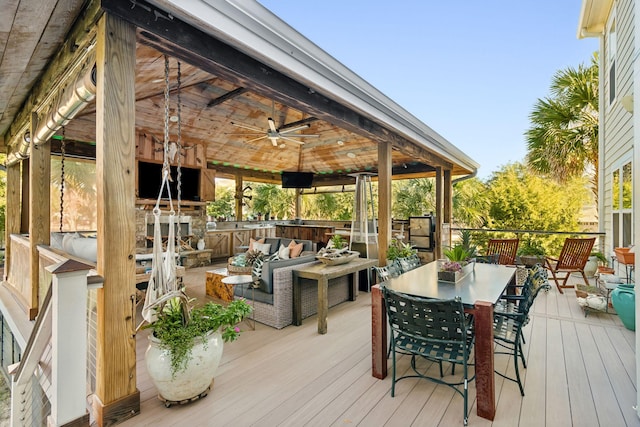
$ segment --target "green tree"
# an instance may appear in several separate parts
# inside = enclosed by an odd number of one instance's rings
[[[406,219],[412,216],[421,216],[427,213],[435,211],[435,196],[434,183],[433,179],[425,178],[411,179],[395,181],[392,184],[392,217],[400,219]]]
[[[207,205],[207,214],[215,219],[222,217],[226,218],[234,215],[235,204],[234,201],[234,191],[232,188],[220,186],[216,186],[215,195],[215,201],[211,202]]]
[[[486,195],[486,185],[480,180],[476,178],[465,180],[455,184],[453,190],[453,210],[452,214],[454,223],[458,226],[474,228],[479,228],[485,225],[487,221],[488,203],[488,199]]]
[[[578,222],[581,209],[588,197],[587,182],[582,178],[576,178],[561,185],[554,180],[542,177],[532,172],[524,164],[514,163],[503,167],[492,175],[488,183],[487,196],[489,200],[488,228],[527,230],[562,231],[580,231]],[[547,254],[557,254],[563,243],[565,236],[551,235],[541,243]],[[477,236],[476,242],[483,246],[482,237]],[[485,240],[491,237],[484,233]],[[520,238],[528,239],[528,236],[520,236]],[[535,239],[541,239],[538,235]]]
[[[553,178],[559,182],[565,182],[573,177],[588,175],[592,191],[597,199],[598,193],[598,60],[597,53],[592,57],[590,65],[580,64],[577,69],[572,67],[556,72],[551,83],[551,96],[544,99],[538,99],[530,116],[532,126],[525,134],[528,148],[527,163],[533,170]]]

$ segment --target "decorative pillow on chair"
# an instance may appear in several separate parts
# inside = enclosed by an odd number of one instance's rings
[[[270,251],[271,245],[271,244],[255,242],[253,246],[254,250],[262,252],[263,254],[268,256]]]
[[[289,253],[290,258],[297,258],[302,252],[304,244],[303,242],[296,244],[294,239],[289,243],[290,255]]]
[[[260,283],[262,274],[264,260],[261,258],[256,258],[253,264],[251,273],[254,286],[258,287]]]
[[[261,240],[256,240],[252,238],[250,238],[250,241],[248,251],[256,250],[256,248],[254,246],[255,243],[264,244],[265,242],[265,238],[259,239]]]
[[[286,248],[285,246],[281,244],[277,252],[279,259],[289,259],[290,257],[290,248],[287,246]]]

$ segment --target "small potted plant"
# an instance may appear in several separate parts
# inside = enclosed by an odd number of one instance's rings
[[[438,269],[438,280],[451,282],[455,282],[463,278],[473,270],[475,263],[472,257],[473,253],[464,244],[459,244],[448,250],[443,251],[443,253],[447,259],[445,260],[439,260]]]
[[[152,330],[149,340],[149,346],[145,355],[147,370],[166,406],[206,395],[208,391],[222,356],[223,342],[234,341],[240,336],[240,330],[236,325],[251,313],[252,308],[245,300],[236,300],[225,306],[210,302],[198,307],[192,307],[193,302],[181,291],[180,296],[171,298],[155,308],[155,319],[143,328]]]
[[[522,241],[518,249],[518,257],[521,263],[527,267],[532,267],[538,264],[544,264],[545,261],[544,250],[540,244],[530,239]]]

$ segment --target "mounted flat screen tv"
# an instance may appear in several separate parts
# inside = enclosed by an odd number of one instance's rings
[[[160,189],[162,181],[162,164],[144,162],[140,161],[138,164],[138,198],[157,199]],[[200,201],[200,169],[181,167],[181,199],[189,201]],[[177,168],[172,165],[170,174],[172,179],[170,183],[171,195],[174,200],[177,200]],[[166,188],[161,196],[164,200],[168,197]]]
[[[312,188],[313,176],[314,174],[311,172],[282,172],[281,179],[282,177],[282,188]]]

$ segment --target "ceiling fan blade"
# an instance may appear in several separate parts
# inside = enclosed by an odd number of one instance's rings
[[[304,145],[304,142],[293,139],[286,136],[281,135],[280,138],[287,141],[295,143],[300,145]]]
[[[260,128],[255,126],[243,124],[241,123],[231,122],[231,124],[237,127],[238,127],[254,131],[254,132],[258,132],[262,133],[264,132],[263,129]]]
[[[270,139],[273,146],[276,147],[278,146],[278,141],[279,137],[267,137]]]
[[[246,143],[250,143],[261,140],[262,139],[267,138],[265,134],[264,136],[262,136],[245,141]]]
[[[289,128],[283,128],[281,127],[278,131],[282,134],[284,134],[294,132],[305,129],[307,129],[311,126],[307,124],[303,125],[302,125]]]
[[[251,133],[225,133],[226,135],[235,136],[251,136],[260,135],[264,135],[264,132],[255,132]]]
[[[321,135],[313,134],[292,134],[284,133],[286,134],[280,133],[281,138],[282,137],[289,136],[287,137],[306,138],[316,138],[320,136]]]
[[[269,127],[271,131],[276,132],[277,132],[277,128],[276,128],[274,120],[270,117],[269,116],[268,121]]]

